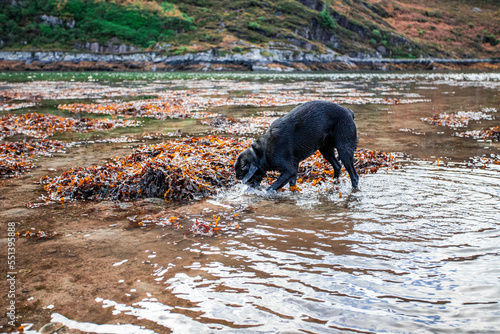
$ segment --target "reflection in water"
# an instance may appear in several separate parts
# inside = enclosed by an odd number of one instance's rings
[[[171,329],[175,333],[216,332],[313,332],[318,333],[345,332],[440,332],[495,331],[500,325],[499,286],[500,264],[498,254],[500,198],[500,175],[497,171],[444,167],[421,163],[415,163],[398,171],[365,176],[362,180],[362,190],[340,199],[323,197],[321,202],[304,211],[296,194],[286,194],[279,198],[279,220],[270,199],[263,199],[254,213],[247,215],[249,225],[242,233],[225,238],[215,245],[212,239],[202,239],[188,247],[188,251],[211,257],[192,263],[173,276],[166,270],[155,270],[154,277],[165,275],[165,288],[178,299],[181,306],[163,305],[154,296],[129,305],[98,298],[103,307],[112,307],[116,314],[124,314],[148,320]],[[223,205],[234,205],[237,198],[233,196]],[[157,263],[167,270],[173,264],[161,263],[161,257]],[[249,197],[239,196],[245,202]]]

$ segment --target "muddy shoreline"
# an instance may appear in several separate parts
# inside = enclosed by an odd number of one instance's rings
[[[290,72],[303,71],[340,71],[344,70],[355,71],[427,71],[440,70],[463,71],[496,71],[500,70],[500,63],[481,62],[473,63],[437,63],[433,62],[417,63],[383,63],[379,62],[365,63],[361,63],[354,65],[350,65],[340,62],[318,63],[305,64],[303,63],[294,63],[290,66],[274,63],[267,64],[265,67],[261,66],[257,69],[248,64],[229,64],[215,63],[211,64],[201,63],[194,64],[190,63],[170,64],[156,64],[149,62],[95,62],[85,61],[77,63],[60,61],[48,63],[36,61],[30,63],[23,61],[0,61],[0,71],[83,71],[108,71],[113,72],[136,71],[164,72],[179,71],[202,71],[207,72],[230,71],[240,72],[253,71]]]
[[[320,71],[341,71],[345,70],[354,71],[432,71],[436,70],[467,71],[500,71],[500,63],[483,62],[465,63],[442,63],[431,61],[419,63],[386,63],[376,61],[359,63],[352,65],[341,62],[315,63],[294,63],[285,65],[277,63],[270,63],[263,66],[252,66],[252,64],[218,63],[187,63],[167,64],[163,63],[157,64],[150,62],[137,62],[119,61],[115,62],[89,61],[76,62],[59,61],[47,63],[38,61],[29,62],[23,61],[0,61],[0,71],[108,71],[112,72],[135,71],[163,72],[180,71],[199,71],[208,72],[231,71],[239,72],[256,71],[283,72]]]

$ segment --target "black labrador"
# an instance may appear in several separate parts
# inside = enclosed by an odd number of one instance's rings
[[[319,149],[322,155],[334,167],[334,178],[339,178],[341,166],[335,155],[335,148],[337,149],[339,157],[349,174],[353,188],[357,189],[359,177],[354,168],[354,153],[357,143],[357,135],[354,120],[354,114],[351,110],[331,102],[319,101],[311,101],[298,106],[281,118],[275,120],[265,134],[254,142],[238,156],[234,167],[237,179],[255,188],[259,186],[267,171],[278,170],[282,175],[267,189],[276,191],[288,183],[292,186],[296,184],[297,173],[299,162],[309,157]]]

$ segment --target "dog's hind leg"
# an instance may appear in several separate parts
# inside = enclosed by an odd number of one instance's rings
[[[319,149],[322,155],[332,166],[334,170],[334,178],[338,178],[340,175],[341,167],[340,162],[336,159],[335,154],[334,148],[329,146],[324,146]]]
[[[355,169],[354,164],[354,150],[352,149],[347,149],[343,147],[339,147],[337,148],[339,155],[339,157],[347,171],[350,177],[352,186],[353,188],[358,189],[359,176],[358,175]]]

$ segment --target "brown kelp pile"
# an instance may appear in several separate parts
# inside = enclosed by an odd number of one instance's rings
[[[139,96],[145,94],[152,94],[157,87],[156,85],[151,83],[146,86],[137,86],[123,87],[95,82],[92,81],[92,75],[88,76],[89,82],[65,81],[48,81],[10,82],[8,84],[8,88],[0,91],[0,100],[4,100],[8,102],[17,101],[39,101],[46,100],[69,99],[109,98],[123,96]]]
[[[208,112],[192,112],[182,105],[176,103],[176,101],[160,102],[162,103],[147,102],[149,103],[139,102],[113,103],[99,104],[84,104],[78,103],[67,105],[62,105],[58,106],[59,109],[76,113],[82,112],[104,114],[117,115],[127,117],[149,117],[158,119],[179,118],[202,118],[213,117],[216,115]]]
[[[28,230],[15,233],[15,237],[18,238],[24,238],[33,240],[50,239],[51,239],[58,236],[57,232],[49,231],[44,231],[39,229],[37,230],[33,228],[31,229],[33,230]]]
[[[456,133],[457,136],[465,138],[469,138],[487,140],[496,141],[496,142],[500,141],[500,126],[497,126],[493,127],[489,128],[491,129],[475,130],[458,133]]]
[[[149,117],[158,119],[179,118],[204,118],[215,117],[216,114],[200,110],[215,106],[221,105],[225,99],[217,98],[207,98],[201,95],[198,95],[196,91],[173,91],[165,92],[160,98],[125,102],[114,102],[87,104],[79,103],[58,105],[58,109],[77,113],[82,112],[91,113],[117,115],[127,117]]]
[[[47,114],[28,113],[19,115],[8,114],[0,117],[0,139],[18,134],[23,134],[30,137],[37,138],[46,138],[53,135],[57,132],[65,132],[69,131],[78,132],[85,132],[97,130],[109,130],[117,127],[132,126],[137,126],[141,124],[138,121],[117,119],[110,120],[104,119],[96,119],[82,118],[78,119],[68,118]]]
[[[17,177],[34,167],[33,158],[42,155],[49,156],[53,153],[63,151],[66,146],[66,143],[55,140],[41,139],[43,140],[35,140],[24,142],[12,142],[0,144],[0,179],[5,178]]]
[[[421,119],[432,125],[436,125],[450,127],[454,128],[461,127],[466,127],[471,120],[477,121],[482,120],[492,120],[493,116],[484,112],[474,112],[470,111],[466,112],[462,111],[458,111],[458,112],[450,114],[446,113],[437,114],[426,118]]]
[[[271,107],[280,106],[291,106],[319,99],[342,104],[377,104],[392,105],[423,102],[428,101],[424,99],[405,99],[381,97],[377,97],[372,93],[363,93],[351,90],[331,93],[327,88],[328,94],[305,92],[298,90],[289,90],[287,86],[273,83],[258,83],[259,93],[247,93],[244,97],[238,96],[231,96],[231,92],[237,90],[251,90],[255,87],[246,83],[241,83],[233,81],[220,81],[215,87],[211,81],[192,83],[193,89],[184,89],[183,83],[178,82],[180,89],[171,90],[170,84],[167,90],[151,89],[150,93],[155,95],[155,98],[132,101],[114,101],[104,100],[89,104],[82,103],[62,104],[58,106],[59,109],[76,113],[80,112],[118,115],[126,117],[150,117],[159,119],[178,118],[206,118],[219,116],[206,110],[212,108],[234,106]],[[87,91],[91,92],[89,87],[84,86],[78,89],[80,95]],[[298,88],[311,89],[306,85],[301,84]],[[112,89],[102,86],[97,86],[101,89]],[[143,89],[142,94],[147,92]]]
[[[211,136],[177,139],[154,145],[144,146],[138,149],[130,155],[120,158],[114,158],[110,163],[100,166],[82,167],[68,171],[57,177],[51,178],[46,177],[41,180],[48,195],[47,200],[63,202],[74,200],[130,200],[146,197],[158,197],[167,200],[191,200],[214,194],[219,190],[232,186],[237,182],[233,170],[234,163],[240,152],[250,145],[250,141],[241,141],[209,135]],[[333,168],[317,153],[302,163],[299,172],[299,183],[306,182],[315,185],[325,179],[333,177]],[[360,173],[375,173],[380,167],[397,168],[394,155],[376,151],[359,149],[356,153],[356,166]],[[269,183],[273,181],[274,173],[270,173]]]
[[[23,108],[27,108],[32,107],[36,105],[36,103],[29,102],[17,103],[7,103],[0,101],[0,111],[7,111],[19,109]]]
[[[42,180],[50,200],[61,201],[80,199],[99,200],[129,200],[144,197],[160,197],[166,200],[189,200],[215,193],[219,189],[234,184],[236,180],[232,177],[233,171],[232,167],[238,154],[250,143],[232,139],[208,136],[199,138],[188,138],[168,141],[157,145],[143,146],[130,155],[123,158],[115,158],[108,164],[101,166],[82,167],[68,171],[56,178],[46,178]]]
[[[136,216],[127,218],[131,221],[129,225],[134,228],[142,228],[148,230],[158,227],[170,227],[176,229],[182,229],[183,226],[190,226],[183,235],[208,236],[220,235],[230,231],[234,231],[240,229],[239,220],[239,213],[233,212],[225,212],[211,215],[197,215],[194,218],[192,214],[183,214],[175,213],[174,217],[172,212],[161,211],[159,213],[138,218]]]
[[[42,155],[46,155],[50,156],[53,153],[63,151],[68,145],[66,142],[46,139],[58,132],[85,132],[97,130],[109,130],[119,127],[141,125],[138,121],[115,119],[111,120],[82,118],[78,119],[68,118],[47,114],[28,113],[19,115],[8,114],[0,117],[0,140],[16,135],[23,135],[34,138],[38,138],[38,140],[7,142],[0,145],[0,178],[6,178],[17,177],[28,171],[34,167],[33,158]]]
[[[461,111],[451,114],[444,113],[431,116],[426,118],[421,119],[433,125],[445,126],[455,128],[464,127],[468,126],[470,121],[492,120],[496,117],[492,114],[497,112],[497,108],[482,108],[481,111],[475,112],[469,111],[467,112]],[[464,138],[469,138],[496,141],[500,141],[500,126],[496,126],[488,129],[476,130],[455,133],[456,136]]]
[[[491,154],[488,156],[481,156],[471,157],[468,163],[467,162],[467,167],[474,168],[479,168],[483,169],[497,167],[495,168],[500,169],[500,155],[498,154]]]

